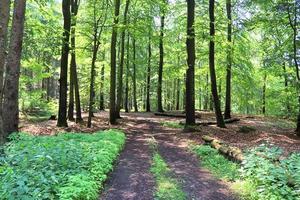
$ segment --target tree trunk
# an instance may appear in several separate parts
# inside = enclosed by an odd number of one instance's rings
[[[125,92],[125,103],[124,101],[125,107],[124,105],[125,109],[125,112],[128,113],[129,111],[129,67],[130,59],[129,61],[130,56],[129,58],[130,44],[130,36],[128,33],[127,44],[127,56],[126,71],[126,75]]]
[[[138,112],[137,97],[136,79],[136,42],[134,37],[133,40],[133,95],[134,111],[137,112]]]
[[[290,116],[291,112],[290,102],[289,100],[289,96],[287,95],[288,91],[288,78],[286,68],[285,63],[283,63],[283,68],[284,78],[284,82],[286,97],[286,110],[289,116]]]
[[[214,40],[215,36],[215,19],[214,12],[215,0],[209,0],[209,8],[210,28],[210,35],[209,54],[209,64],[211,80],[211,89],[214,102],[215,111],[217,123],[217,126],[221,128],[225,128],[225,125],[220,106],[220,101],[219,99],[217,85],[215,67],[215,44]]]
[[[70,75],[70,83],[69,100],[69,104],[68,117],[70,121],[74,121],[74,91],[75,89],[75,94],[76,114],[76,122],[82,121],[81,113],[80,100],[79,88],[77,74],[76,53],[76,34],[75,36],[76,30],[76,23],[77,25],[76,17],[78,13],[79,4],[78,0],[71,0],[71,5],[72,21],[73,19],[71,26],[71,44],[72,50],[71,54]]]
[[[264,73],[263,84],[262,99],[262,114],[265,115],[266,113],[266,86],[267,76],[266,72]]]
[[[60,81],[59,100],[59,108],[57,126],[60,127],[67,127],[67,81],[68,65],[69,45],[70,32],[71,24],[70,2],[70,1],[71,0],[63,0],[62,3],[62,8],[64,19],[64,27],[63,40],[61,56],[61,65],[60,78],[59,83]]]
[[[20,65],[21,59],[22,47],[24,28],[25,15],[26,5],[26,0],[19,0],[14,2],[14,11],[12,25],[10,41],[9,50],[7,59],[6,76],[6,81],[4,89],[3,110],[3,120],[4,136],[5,140],[10,133],[18,131],[19,113],[18,101],[19,95],[19,87]]]
[[[150,94],[150,90],[151,84],[150,86],[151,74],[151,59],[152,55],[151,42],[151,37],[149,34],[148,54],[148,59],[147,76],[147,81],[146,90],[147,88],[146,93],[147,93],[146,96],[146,112],[151,112]]]
[[[178,77],[177,81],[177,85],[176,100],[176,110],[180,110],[180,80]]]
[[[97,33],[97,31],[94,36],[94,43],[93,52],[91,68],[90,75],[91,75],[90,82],[90,89],[89,106],[89,111],[87,127],[90,128],[91,128],[92,122],[93,112],[95,101],[95,92],[94,88],[95,76],[96,71],[95,70],[95,64],[97,59],[97,55],[100,43],[98,40]]]
[[[116,112],[116,116],[117,118],[121,118],[120,113],[122,99],[123,91],[123,70],[124,66],[125,48],[125,30],[123,30],[121,34],[121,55],[119,68],[119,72],[117,94],[117,99]],[[127,16],[129,8],[130,0],[126,0],[126,2],[124,14],[124,20],[123,24],[127,29]]]
[[[193,0],[187,0],[187,15],[188,13],[187,20],[187,40],[186,42],[187,46],[186,46],[188,58],[187,57],[187,62],[188,66],[186,74],[186,104],[185,108],[186,114],[186,126],[193,125],[195,124],[195,34],[194,25],[195,5],[195,1]]]
[[[3,83],[5,67],[6,57],[7,43],[8,25],[10,17],[10,0],[0,0],[0,145],[5,142],[5,138],[3,128],[2,108],[3,90]]]
[[[100,105],[99,107],[100,111],[104,111],[105,110],[104,101],[104,86],[105,70],[105,66],[104,63],[101,69],[101,76],[100,91]],[[105,61],[105,57],[104,55],[104,59]],[[105,53],[104,54],[105,56]]]
[[[226,90],[225,105],[225,109],[224,118],[226,119],[230,119],[231,117],[231,80],[232,72],[231,74],[232,66],[232,10],[231,0],[226,0],[227,19],[228,21],[227,36],[228,46],[229,44],[227,51],[227,64],[226,73],[227,71],[226,80]]]
[[[292,28],[293,32],[293,56],[296,72],[297,83],[296,84],[298,95],[298,105],[299,109],[298,113],[297,122],[296,134],[300,137],[300,78],[299,65],[297,59],[297,20],[297,4],[296,0],[294,2],[294,8],[293,13],[294,18],[292,20],[292,13],[290,7],[290,5],[288,5],[288,15],[290,27]]]
[[[159,48],[159,58],[160,56],[159,63],[158,80],[157,97],[157,111],[160,112],[164,112],[162,104],[162,84],[163,74],[164,56],[164,46],[163,42],[164,36],[165,16],[165,8],[161,8],[161,24],[160,31]],[[163,0],[164,2],[165,3],[166,3],[165,0]]]
[[[113,2],[115,2],[114,21],[113,28],[111,40],[111,63],[110,82],[110,124],[116,124],[116,79],[116,54],[117,34],[117,27],[119,22],[120,4],[121,4],[120,0],[116,0]]]

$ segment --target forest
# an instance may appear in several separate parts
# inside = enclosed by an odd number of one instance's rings
[[[221,200],[300,200],[300,0],[43,0],[0,0],[0,200],[97,200],[190,200],[194,199]]]

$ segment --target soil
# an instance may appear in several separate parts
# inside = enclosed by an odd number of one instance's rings
[[[176,178],[188,196],[188,199],[203,200],[219,200],[235,199],[234,195],[230,192],[227,183],[216,179],[206,170],[201,167],[201,161],[193,155],[187,149],[188,142],[202,143],[201,136],[208,134],[233,145],[244,149],[249,147],[256,146],[264,142],[268,142],[282,147],[286,153],[296,152],[300,151],[300,139],[293,134],[293,128],[290,122],[284,121],[276,121],[267,118],[240,116],[234,116],[242,120],[231,124],[227,124],[227,129],[221,129],[214,126],[202,126],[199,131],[191,133],[184,132],[180,129],[169,128],[162,125],[165,121],[178,123],[182,121],[180,118],[156,116],[152,113],[138,113],[122,114],[122,118],[117,126],[110,126],[108,122],[108,112],[101,113],[96,113],[93,119],[93,128],[87,129],[85,123],[77,124],[70,122],[68,128],[63,129],[55,127],[55,121],[48,121],[36,123],[22,122],[21,130],[25,132],[29,132],[36,135],[53,135],[59,132],[84,132],[89,133],[110,128],[118,128],[123,130],[127,135],[127,139],[125,147],[119,158],[114,171],[106,184],[102,193],[99,199],[104,200],[146,200],[154,199],[153,195],[155,192],[155,182],[149,170],[151,165],[151,152],[149,148],[149,139],[155,138],[158,143],[158,151],[166,162],[174,174]],[[213,114],[211,113],[201,113],[201,120],[213,120]],[[239,129],[243,126],[251,127],[249,133],[241,133]]]

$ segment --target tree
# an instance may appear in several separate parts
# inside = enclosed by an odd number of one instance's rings
[[[3,125],[2,110],[3,87],[3,82],[5,67],[6,55],[7,43],[8,25],[10,17],[10,0],[0,0],[0,144],[4,142],[5,138],[4,137]]]
[[[209,8],[210,28],[210,33],[209,52],[209,65],[211,81],[211,88],[214,104],[215,111],[217,123],[217,126],[221,128],[225,128],[225,125],[220,106],[220,101],[219,99],[217,85],[215,67],[215,41],[214,43],[215,35],[215,18],[214,14],[215,0],[209,0]]]
[[[116,124],[116,117],[117,119],[116,112],[116,54],[117,34],[117,27],[119,22],[120,4],[121,4],[120,0],[116,0],[114,1],[115,3],[114,20],[112,33],[111,40],[111,63],[110,82],[110,123],[112,124]]]
[[[58,117],[57,126],[60,127],[66,127],[68,126],[67,121],[67,86],[68,64],[68,60],[70,48],[69,47],[70,32],[71,26],[71,16],[70,7],[71,3],[70,0],[63,0],[62,3],[62,9],[64,21],[64,28],[62,44],[61,61],[60,76],[59,83],[60,81],[59,96],[59,106]]]
[[[23,37],[26,5],[26,0],[19,0],[14,2],[14,10],[11,33],[9,48],[7,59],[7,63],[6,72],[4,92],[3,107],[3,115],[6,114],[3,118],[4,137],[6,138],[10,133],[18,131],[19,115],[19,86],[20,68],[22,48]]]
[[[146,112],[151,112],[150,95],[150,90],[151,84],[150,86],[151,74],[151,59],[152,55],[151,42],[151,37],[149,34],[148,54],[148,60],[147,71],[147,75],[146,92]]]
[[[123,29],[121,33],[121,55],[119,67],[119,74],[117,94],[116,114],[116,115],[119,119],[120,117],[120,112],[122,99],[123,89],[123,72],[124,66],[125,48],[125,29]],[[124,20],[123,24],[126,29],[127,27],[127,16],[129,8],[130,0],[126,0],[126,2],[124,14]]]
[[[128,33],[127,38],[127,58],[126,71],[125,88],[125,99],[124,103],[125,111],[127,114],[129,111],[129,104],[128,106],[129,102],[129,78],[130,74],[129,70],[130,58],[129,59],[130,51],[130,36]]]
[[[231,74],[232,66],[232,9],[231,0],[226,0],[226,7],[228,24],[227,27],[227,40],[228,44],[227,55],[227,64],[226,73],[227,71],[226,80],[226,90],[225,107],[224,118],[226,119],[230,119],[231,117],[231,80],[232,72]]]
[[[79,122],[83,120],[81,114],[80,95],[79,90],[79,86],[77,74],[76,52],[76,34],[77,16],[80,3],[80,0],[71,0],[71,12],[72,16],[71,21],[72,21],[71,28],[71,54],[70,75],[70,85],[69,100],[69,104],[68,117],[70,121],[74,121],[74,92],[75,90],[75,95],[76,115],[76,122]]]
[[[95,67],[99,48],[101,43],[100,41],[106,20],[107,18],[108,2],[103,1],[102,8],[104,8],[100,10],[106,9],[102,12],[101,12],[100,16],[97,18],[96,14],[96,10],[99,9],[96,5],[96,3],[94,0],[92,7],[94,16],[93,17],[93,23],[92,21],[93,27],[92,26],[93,34],[93,44],[92,61],[90,75],[90,81],[89,110],[88,120],[87,127],[91,127],[92,118],[93,116],[93,112],[95,101],[95,91],[94,87],[95,81],[95,73],[96,75]]]
[[[299,64],[297,58],[297,51],[298,53],[297,47],[297,43],[298,25],[298,9],[296,8],[299,8],[296,0],[294,0],[294,2],[289,5],[287,5],[287,9],[289,22],[290,28],[292,29],[293,33],[293,58],[295,67],[296,75],[296,79],[297,83],[296,84],[298,95],[298,105],[299,109],[297,119],[297,124],[296,133],[299,137],[300,135],[300,79]]]
[[[137,86],[136,73],[136,41],[134,37],[133,39],[133,43],[132,41],[133,49],[133,74],[132,78],[133,84],[133,97],[134,111],[137,112],[138,112],[137,97],[137,88],[136,84]]]
[[[165,19],[165,7],[167,3],[166,0],[163,0],[163,3],[160,8],[161,16],[160,32],[159,45],[159,64],[158,77],[157,96],[157,111],[160,112],[164,112],[162,102],[162,89],[163,75],[164,57],[164,42],[163,44],[164,37]]]
[[[185,108],[186,114],[186,126],[193,125],[195,124],[195,29],[194,25],[195,5],[195,1],[193,0],[187,0],[187,36],[186,46],[187,52],[187,62],[188,66],[186,74],[186,104]]]

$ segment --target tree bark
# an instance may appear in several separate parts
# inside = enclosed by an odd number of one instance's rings
[[[8,138],[6,137],[13,132],[18,132],[19,112],[18,102],[19,96],[19,84],[20,68],[22,48],[24,28],[25,15],[26,5],[26,0],[19,0],[14,2],[14,11],[12,25],[10,41],[9,50],[7,59],[6,76],[6,81],[4,89],[3,110],[3,118],[4,138]]]
[[[93,52],[91,68],[90,75],[90,89],[89,106],[89,111],[87,127],[90,128],[91,128],[92,122],[93,112],[95,101],[95,92],[94,88],[95,76],[96,71],[95,70],[95,64],[97,59],[97,55],[100,43],[98,40],[97,34],[97,30],[94,36],[94,41]]]
[[[195,1],[193,0],[187,0],[187,36],[186,46],[188,58],[187,57],[187,62],[188,66],[186,74],[186,104],[185,108],[186,114],[186,126],[194,125],[195,123],[195,28],[194,30]]]
[[[121,55],[119,68],[119,72],[117,94],[116,114],[117,119],[118,118],[121,118],[120,113],[121,106],[123,93],[123,74],[124,66],[125,48],[125,30],[123,30],[121,34]],[[130,0],[126,0],[126,2],[124,14],[124,20],[123,24],[127,29],[127,16],[129,8]]]
[[[151,76],[151,60],[152,56],[151,41],[151,36],[149,35],[148,52],[148,60],[147,73],[147,77],[146,94],[146,112],[151,112],[150,94],[150,90],[151,84],[150,86],[151,82],[150,84]]]
[[[181,82],[179,78],[177,80],[177,85],[176,100],[176,110],[180,110],[180,82]]]
[[[125,103],[124,101],[125,107],[124,105],[125,109],[125,112],[128,113],[129,111],[129,67],[130,59],[129,61],[130,45],[130,36],[128,33],[127,44],[127,56],[126,71],[126,75],[125,92]]]
[[[138,112],[137,97],[136,79],[136,41],[134,37],[133,40],[133,95],[134,111],[137,112]]]
[[[264,73],[263,84],[262,99],[262,114],[265,115],[266,113],[266,86],[267,76],[266,72]]]
[[[225,128],[225,125],[220,106],[220,101],[219,99],[217,85],[215,67],[215,41],[214,43],[215,35],[215,16],[214,14],[215,0],[209,0],[209,8],[210,28],[210,34],[209,53],[209,64],[211,80],[211,89],[214,102],[215,111],[217,123],[217,126],[221,128]]]
[[[76,23],[77,25],[76,19],[78,12],[79,4],[78,0],[71,0],[71,12],[72,16],[71,29],[71,50],[72,48],[71,55],[70,74],[70,82],[69,101],[68,118],[70,121],[74,121],[74,89],[78,90],[75,93],[79,95],[79,88],[75,86],[77,85],[78,87],[77,73],[76,54],[76,34],[75,36],[76,30]],[[78,105],[77,106],[78,102],[80,107],[80,96],[78,100],[76,97],[76,109]],[[78,113],[75,121],[82,120],[81,115],[81,111],[79,110],[80,117],[81,119],[78,119]],[[76,110],[76,114],[78,112],[77,108]],[[74,83],[77,82],[76,84]]]
[[[110,82],[110,124],[116,124],[116,118],[117,120],[116,113],[116,54],[117,34],[117,26],[119,22],[120,4],[121,4],[120,0],[116,0],[113,2],[115,2],[114,21],[113,28],[111,40],[111,63]]]
[[[62,9],[64,20],[64,27],[63,40],[61,56],[61,65],[60,78],[59,83],[60,81],[59,100],[59,108],[57,126],[60,127],[67,127],[67,83],[68,65],[69,47],[69,43],[71,24],[70,2],[70,1],[71,0],[63,0],[62,3]]]
[[[295,66],[296,74],[297,86],[296,84],[298,95],[298,105],[299,109],[298,113],[297,122],[296,134],[300,137],[300,77],[299,66],[297,58],[297,24],[297,4],[296,0],[294,1],[294,5],[293,14],[290,7],[290,5],[288,5],[288,15],[290,27],[292,28],[293,32],[293,57]],[[294,18],[292,20],[292,13]]]
[[[227,53],[227,64],[226,73],[227,71],[226,80],[226,90],[225,105],[225,109],[224,118],[226,119],[230,119],[231,117],[231,80],[232,72],[231,74],[232,66],[232,7],[231,0],[226,0],[227,19],[228,20],[227,35],[228,46]]]
[[[163,41],[164,37],[165,16],[165,7],[161,8],[161,24],[160,31],[159,48],[159,58],[160,56],[159,63],[158,80],[157,97],[157,111],[160,112],[164,112],[162,102],[162,87],[163,75],[164,57],[164,45]],[[163,0],[165,4],[167,2],[164,0]]]
[[[3,87],[5,66],[6,59],[7,41],[8,27],[10,16],[10,0],[0,0],[0,145],[5,142],[5,139],[3,127],[2,109],[3,91]]]
[[[100,90],[100,105],[99,107],[100,111],[104,111],[105,110],[104,101],[104,86],[105,70],[105,66],[104,63],[101,69],[101,75]],[[105,57],[104,55],[104,59],[105,61]],[[105,56],[105,53],[104,54]]]

